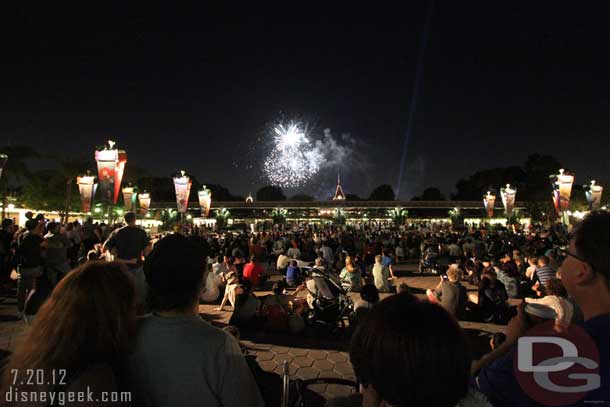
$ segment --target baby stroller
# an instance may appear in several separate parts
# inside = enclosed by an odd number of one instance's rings
[[[437,263],[439,256],[439,243],[425,243],[424,247],[422,251],[418,268],[420,273],[429,272],[435,274],[439,273],[439,268]]]
[[[324,406],[327,400],[321,395],[309,389],[309,386],[321,384],[330,384],[347,386],[351,388],[354,393],[358,393],[358,384],[351,380],[335,378],[320,378],[304,380],[298,379],[290,382],[288,370],[288,363],[285,361],[282,366],[282,377],[283,389],[282,394],[281,407],[311,407]]]
[[[306,323],[311,326],[319,324],[329,327],[331,333],[335,334],[345,327],[345,321],[349,320],[353,317],[354,309],[354,305],[346,290],[343,287],[339,279],[329,274],[314,268],[308,270],[309,278],[305,284],[310,296],[308,300],[310,308],[305,319]]]

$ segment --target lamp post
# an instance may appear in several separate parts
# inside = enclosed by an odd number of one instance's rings
[[[110,223],[111,205],[116,205],[120,191],[120,187],[127,159],[127,155],[125,151],[116,149],[114,147],[116,143],[110,139],[105,147],[95,150],[95,158],[97,163],[98,175],[102,197],[102,202],[107,205],[107,211]]]
[[[143,218],[146,217],[148,209],[149,209],[151,201],[151,197],[149,193],[144,190],[143,192],[138,195],[140,210],[140,212]]]
[[[124,208],[126,212],[129,212],[133,210],[135,200],[137,197],[137,193],[135,193],[134,186],[133,188],[130,184],[129,186],[123,188],[122,191],[124,204]]]
[[[198,192],[199,203],[201,208],[201,215],[207,217],[209,213],[211,207],[212,197],[212,191],[204,185]]]
[[[483,201],[486,212],[488,217],[492,219],[494,212],[494,208],[496,197],[497,196],[490,191],[486,191],[488,192],[483,196]]]
[[[568,214],[567,213],[569,209],[570,199],[572,187],[574,180],[574,176],[570,174],[566,173],[564,169],[560,169],[558,174],[554,174],[550,176],[551,181],[553,188],[553,199],[555,207],[559,214],[562,221],[565,225],[569,224]]]
[[[190,194],[190,190],[192,182],[189,176],[183,170],[178,174],[173,177],[176,196],[177,209],[180,214],[182,219],[188,208],[188,202]]]
[[[603,190],[603,186],[596,184],[596,180],[592,180],[589,184],[584,186],[587,201],[589,204],[589,210],[595,210],[601,208],[601,201]]]
[[[95,182],[95,176],[88,174],[86,175],[77,177],[77,183],[79,188],[79,192],[81,197],[82,209],[84,213],[90,213],[93,199],[97,186]]]
[[[501,196],[505,211],[506,216],[509,217],[512,213],[514,207],[515,199],[517,191],[516,188],[510,186],[510,184],[506,184],[507,187],[501,188]]]

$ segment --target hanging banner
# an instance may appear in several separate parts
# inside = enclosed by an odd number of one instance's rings
[[[198,192],[199,203],[201,208],[201,215],[207,217],[208,215],[211,207],[212,193],[212,192],[209,188],[208,190],[204,184],[201,189]]]
[[[173,178],[175,189],[176,197],[177,209],[179,213],[185,213],[188,208],[188,201],[190,194],[191,182],[190,178],[186,175],[185,171],[181,171],[181,174],[178,176],[174,176]]]
[[[574,175],[563,174],[563,168],[560,172],[558,179],[559,189],[559,204],[561,211],[565,211],[569,209],[570,200],[572,187],[574,180]]]
[[[140,211],[142,215],[146,214],[150,206],[151,200],[150,193],[147,192],[143,192],[139,194],[139,199]]]
[[[97,184],[95,184],[95,177],[87,175],[88,176],[81,176],[77,177],[77,182],[81,198],[82,208],[83,212],[87,213],[91,212],[93,198]]]
[[[127,160],[127,155],[125,151],[114,149],[115,141],[109,140],[107,146],[100,150],[96,150],[95,154],[98,170],[98,175],[102,197],[102,201],[107,204],[111,203],[116,204],[121,190],[121,184],[125,167]]]
[[[118,201],[119,195],[121,188],[121,184],[127,160],[127,153],[123,150],[117,150],[117,161],[115,171],[115,178],[114,187],[113,202],[115,205]]]
[[[125,211],[128,212],[133,210],[133,205],[135,196],[134,189],[134,188],[129,186],[123,188],[122,191]]]
[[[513,188],[507,183],[505,188],[501,188],[501,196],[502,200],[505,210],[506,215],[509,216],[511,215],[514,207],[516,194],[516,188]]]
[[[587,201],[589,204],[589,210],[598,210],[601,206],[601,200],[603,191],[603,187],[594,183],[597,181],[592,180],[589,185],[584,186]]]
[[[110,203],[113,199],[113,195],[115,179],[116,165],[118,158],[118,154],[117,150],[109,149],[99,150],[95,152],[95,158],[97,163],[99,184],[100,188],[102,201],[105,203]]]
[[[492,219],[494,212],[494,208],[496,197],[496,196],[489,191],[487,191],[487,193],[483,198],[484,206],[488,217]]]

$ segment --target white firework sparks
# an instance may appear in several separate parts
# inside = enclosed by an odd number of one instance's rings
[[[314,148],[303,130],[296,123],[291,123],[287,126],[280,124],[274,128],[274,136],[275,146],[264,162],[263,167],[266,177],[270,180],[272,184],[283,187],[298,187],[302,185],[312,178],[319,170],[323,159],[322,155]]]

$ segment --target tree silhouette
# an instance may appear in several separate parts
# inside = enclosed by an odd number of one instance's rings
[[[285,201],[286,197],[283,192],[281,188],[276,186],[269,185],[261,188],[256,192],[256,201]]]
[[[370,195],[369,200],[378,201],[390,201],[395,200],[395,194],[393,188],[389,185],[385,184],[377,187],[372,191]]]

